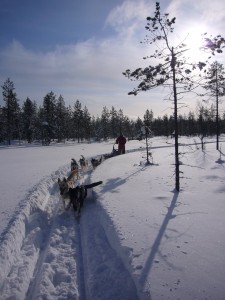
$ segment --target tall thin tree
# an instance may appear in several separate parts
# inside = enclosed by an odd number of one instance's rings
[[[206,83],[202,86],[207,90],[209,97],[209,99],[213,98],[215,99],[216,113],[216,149],[219,150],[219,137],[220,133],[219,122],[219,101],[225,94],[225,73],[224,66],[216,61],[214,61],[209,67],[206,76]]]
[[[151,35],[146,37],[145,42],[151,45],[151,49],[153,50],[153,54],[144,58],[145,59],[151,59],[152,65],[145,68],[139,68],[133,71],[126,70],[123,74],[130,79],[141,81],[137,88],[130,92],[129,95],[136,95],[140,92],[147,91],[162,85],[171,88],[172,92],[169,98],[173,101],[174,111],[173,117],[174,119],[175,155],[175,187],[178,192],[180,190],[179,163],[178,125],[178,104],[179,96],[185,92],[193,91],[198,85],[199,82],[195,76],[197,72],[195,71],[198,69],[202,70],[206,66],[206,62],[200,62],[194,63],[187,61],[185,54],[188,49],[186,45],[181,42],[174,46],[173,43],[173,39],[169,37],[173,33],[176,17],[170,18],[168,12],[162,15],[159,2],[156,2],[156,8],[153,17],[147,17],[147,24],[145,28],[149,33]]]

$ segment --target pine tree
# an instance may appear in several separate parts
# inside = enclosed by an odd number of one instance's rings
[[[27,98],[23,104],[22,111],[23,129],[23,134],[28,143],[31,143],[33,139],[33,136],[35,131],[35,127],[37,116],[37,110],[36,103],[31,101],[30,98],[27,97]]]
[[[19,122],[19,117],[20,109],[19,104],[15,90],[13,81],[12,81],[8,78],[4,83],[2,87],[3,91],[2,93],[3,95],[3,101],[5,102],[5,106],[3,106],[2,111],[3,123],[6,127],[6,135],[8,142],[9,146],[11,143],[11,139],[14,137],[18,137],[18,131],[20,127]]]
[[[142,138],[142,134],[141,129],[143,126],[143,121],[139,118],[141,117],[138,117],[135,124],[135,128],[136,134],[139,140],[143,139]]]
[[[44,141],[44,142],[47,146],[51,141],[51,140],[55,138],[56,134],[56,96],[52,91],[46,95],[43,100],[42,115],[42,130]]]
[[[101,118],[101,137],[105,140],[107,140],[109,136],[110,128],[110,116],[109,111],[106,106],[104,106],[102,111]]]
[[[91,137],[91,127],[92,129],[91,122],[91,117],[89,112],[86,106],[85,106],[83,110],[83,124],[84,138],[89,141],[90,141]]]
[[[74,123],[75,135],[78,141],[78,143],[80,142],[82,133],[82,128],[83,114],[82,105],[80,101],[78,99],[74,105],[73,120]]]
[[[150,129],[152,124],[153,118],[153,113],[152,109],[150,112],[149,109],[147,109],[144,115],[144,122],[145,126],[149,127]]]
[[[184,54],[188,50],[186,45],[182,43],[177,44],[176,46],[172,45],[173,40],[170,36],[174,30],[174,25],[176,21],[175,17],[170,19],[168,12],[162,15],[161,12],[160,3],[156,1],[156,8],[153,17],[147,17],[147,24],[145,28],[151,36],[146,36],[145,43],[150,44],[151,46],[152,54],[144,58],[156,62],[149,66],[144,68],[137,68],[136,70],[132,71],[128,69],[123,73],[126,77],[132,80],[137,80],[140,82],[138,86],[128,93],[130,95],[136,95],[141,92],[153,89],[163,85],[169,87],[172,92],[169,98],[173,101],[174,111],[174,116],[173,114],[174,124],[175,150],[175,188],[178,192],[180,189],[180,172],[178,133],[178,102],[180,93],[189,92],[195,89],[196,83],[199,84],[199,79],[197,80],[195,76],[197,69],[202,70],[206,65],[205,61],[196,63],[188,62]]]
[[[206,83],[202,86],[208,91],[209,99],[215,99],[216,109],[216,149],[219,150],[219,137],[220,133],[219,122],[219,98],[223,97],[225,94],[225,73],[224,66],[216,61],[210,65],[206,77]]]
[[[56,102],[55,113],[55,118],[56,134],[58,142],[61,142],[64,138],[64,142],[66,138],[66,124],[68,113],[67,115],[67,110],[65,106],[65,102],[63,97],[60,95]]]

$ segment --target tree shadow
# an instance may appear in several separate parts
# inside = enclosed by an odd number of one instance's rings
[[[136,175],[140,172],[145,170],[148,166],[144,166],[142,167],[136,171],[124,178],[118,177],[108,179],[108,181],[106,182],[104,182],[104,184],[101,189],[100,193],[103,194],[110,191],[112,193],[114,193],[116,188],[122,185],[130,178]]]
[[[218,160],[216,160],[216,163],[223,165],[225,162],[225,160],[221,158],[223,157],[221,156],[225,156],[225,154],[220,150],[219,149],[220,157],[219,156]]]
[[[215,161],[217,164],[223,165],[225,162],[225,160],[223,160],[219,158],[219,159]]]
[[[174,218],[173,211],[176,206],[177,201],[179,193],[175,190],[174,193],[170,206],[168,207],[168,211],[164,219],[160,229],[152,246],[151,251],[148,257],[145,265],[140,275],[139,282],[141,288],[144,288],[145,284],[146,284],[148,276],[150,272],[156,255],[159,251],[159,247],[161,243],[163,237],[165,233],[170,220]]]

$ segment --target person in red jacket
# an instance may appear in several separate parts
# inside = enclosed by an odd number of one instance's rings
[[[119,154],[125,154],[125,149],[126,139],[123,135],[122,132],[121,134],[116,140],[116,144],[118,144],[118,150]]]

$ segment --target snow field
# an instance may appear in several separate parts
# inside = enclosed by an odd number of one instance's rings
[[[80,220],[75,217],[73,210],[65,211],[60,198],[56,179],[69,175],[69,159],[74,156],[79,157],[80,149],[86,158],[85,153],[107,153],[113,144],[102,144],[100,152],[100,145],[83,145],[46,148],[44,156],[43,149],[32,149],[21,164],[16,159],[17,167],[13,173],[7,173],[11,159],[6,162],[7,155],[28,153],[26,149],[13,149],[3,150],[4,161],[0,161],[6,176],[1,183],[2,195],[11,201],[1,202],[2,214],[9,210],[6,203],[13,203],[14,194],[15,209],[0,237],[0,290],[2,299],[60,299],[101,300],[134,299],[145,300],[172,299],[193,300],[213,299],[223,300],[225,296],[225,260],[224,256],[225,244],[224,234],[225,222],[225,212],[224,199],[225,185],[223,143],[221,153],[215,150],[215,143],[206,144],[206,149],[203,153],[194,139],[181,138],[181,192],[174,192],[174,157],[173,140],[164,138],[154,138],[152,144],[153,165],[145,166],[145,151],[141,142],[128,142],[127,148],[130,153],[106,160],[93,171],[90,166],[79,181],[89,183],[102,180],[103,184],[89,190]],[[46,160],[39,168],[36,159],[32,168],[31,153]],[[16,183],[10,191],[5,183],[10,180]],[[53,169],[56,161],[68,163]],[[17,190],[20,185],[25,188],[25,194]],[[76,155],[72,155],[74,149],[79,149]],[[37,182],[31,186],[32,178]],[[38,180],[37,172],[42,177]],[[19,195],[22,200],[18,202]]]

